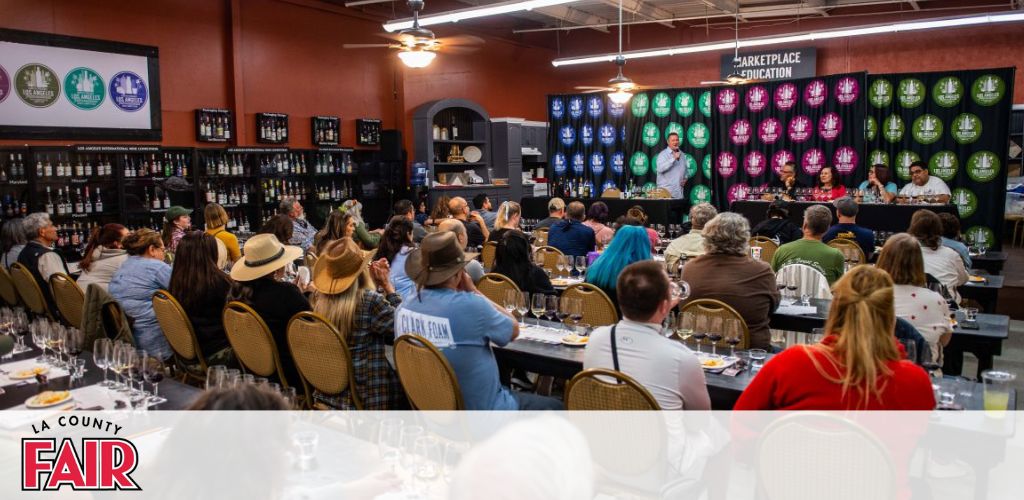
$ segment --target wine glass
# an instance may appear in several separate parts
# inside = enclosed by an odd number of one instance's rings
[[[556,320],[558,316],[559,306],[559,297],[556,295],[546,295],[545,310],[546,316],[548,320],[552,322]]]
[[[208,367],[206,376],[205,385],[206,390],[219,388],[224,386],[227,372],[227,367],[223,365],[214,365]]]
[[[556,312],[556,318],[562,323],[564,328],[571,331],[566,323],[570,316],[574,300],[573,298],[561,298],[558,302],[558,308]]]
[[[511,289],[505,289],[502,299],[502,305],[510,314],[514,316],[517,308],[517,304],[519,295],[518,291]]]
[[[110,340],[106,338],[98,338],[93,345],[93,361],[99,368],[103,370],[104,375],[104,379],[99,385],[106,388],[110,387],[110,383],[108,379],[108,371],[110,363],[112,344]]]
[[[73,363],[76,358],[83,352],[85,339],[84,338],[84,333],[80,330],[74,327],[67,329],[66,338],[66,348],[70,357],[69,361]]]
[[[535,265],[539,267],[545,271],[550,278],[552,273],[550,269],[546,265],[546,252],[542,250],[538,250],[533,253],[533,256]]]
[[[516,309],[519,314],[521,321],[522,326],[526,325],[525,318],[526,320],[526,315],[529,311],[530,303],[530,296],[529,292],[520,292],[516,305]]]
[[[403,421],[398,418],[388,418],[381,420],[379,425],[377,439],[378,451],[383,462],[389,465],[392,472],[396,472],[397,465],[401,458],[401,433],[403,425]]]
[[[709,321],[709,317],[706,315],[697,315],[695,326],[692,336],[696,341],[698,354],[702,354],[702,348],[701,344],[704,338],[708,337]]]
[[[163,360],[158,356],[150,355],[145,357],[143,364],[143,376],[144,380],[152,385],[153,389],[153,393],[148,399],[148,403],[154,405],[163,403],[168,400],[159,396],[158,391],[159,384],[165,377],[165,366]]]
[[[531,312],[537,320],[537,325],[542,325],[541,321],[545,312],[546,304],[546,298],[544,294],[536,293],[532,296],[531,308]]]
[[[586,270],[588,266],[587,263],[587,256],[576,256],[575,259],[575,267],[578,271],[580,279],[584,279]]]
[[[798,288],[798,283],[794,281],[791,281],[786,284],[786,288],[789,293],[789,297],[792,299],[792,303],[796,301],[796,292]]]
[[[712,356],[717,356],[717,343],[723,339],[723,318],[715,316],[709,317],[709,319],[707,338],[711,342],[712,348]]]
[[[583,303],[582,298],[570,298],[565,300],[569,300],[570,304],[569,314],[569,318],[573,325],[573,329],[575,330],[584,318]]]
[[[677,322],[675,326],[675,334],[678,339],[684,341],[688,340],[694,333],[695,325],[695,315],[689,311],[679,312],[677,318]]]
[[[742,340],[741,329],[739,320],[735,318],[730,318],[725,320],[724,327],[725,341],[730,347],[730,357],[735,357],[736,353],[736,347]]]
[[[681,281],[674,281],[670,282],[670,289],[673,300],[684,301],[690,296],[690,285],[685,281],[679,280]]]
[[[556,260],[555,266],[558,272],[559,277],[564,273],[565,269],[565,255],[559,255]]]

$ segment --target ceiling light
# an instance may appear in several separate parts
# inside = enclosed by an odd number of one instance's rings
[[[407,67],[414,68],[422,68],[428,66],[433,61],[436,56],[435,52],[423,50],[403,50],[398,52],[398,56]]]
[[[968,26],[974,25],[1024,21],[1024,13],[1012,13],[917,21],[847,29],[819,31],[773,37],[767,37],[743,40],[736,42],[721,42],[625,52],[620,55],[626,59],[634,59],[716,51],[730,49],[762,46],[837,38],[863,36],[874,34]],[[557,59],[552,61],[553,66],[560,66],[586,64],[601,62],[612,62],[619,54],[613,53],[599,55]]]
[[[617,91],[611,92],[607,94],[609,99],[614,103],[618,105],[622,105],[626,103],[630,100],[634,93],[628,91],[624,89],[618,89]]]
[[[453,23],[463,20],[491,16],[575,2],[579,0],[531,0],[523,1],[518,0],[452,11],[439,14],[419,17],[419,26],[427,26],[446,23]],[[384,31],[393,32],[409,28],[413,26],[412,18],[391,22],[383,25]]]

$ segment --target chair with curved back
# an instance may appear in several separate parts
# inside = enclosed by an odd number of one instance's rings
[[[612,411],[635,411],[660,410],[660,406],[650,392],[635,380],[622,372],[600,368],[591,368],[576,374],[566,385],[564,401],[567,410]]]
[[[601,193],[601,198],[611,198],[618,199],[622,197],[622,191],[617,188],[607,188]]]
[[[132,319],[128,317],[123,308],[117,301],[107,302],[101,312],[103,326],[107,337],[113,340],[126,342],[134,346],[135,342],[134,337],[131,333]],[[123,334],[120,332],[128,332]]]
[[[562,298],[571,297],[580,298],[583,305],[583,318],[582,322],[595,327],[611,325],[619,321],[618,313],[614,304],[604,291],[595,285],[588,283],[579,283],[568,286],[562,294]]]
[[[329,396],[337,396],[347,392],[353,407],[358,410],[362,409],[363,405],[356,388],[351,354],[343,335],[328,321],[318,314],[306,311],[298,313],[289,321],[287,329],[287,339],[291,353],[301,379],[307,400],[313,409],[331,409],[325,405],[312,403],[313,389]]]
[[[75,328],[82,329],[85,296],[84,292],[71,277],[63,273],[55,273],[49,277],[51,292],[60,314],[60,315],[67,324]]]
[[[779,245],[772,239],[762,236],[754,236],[749,241],[749,246],[761,248],[760,260],[763,262],[770,263],[774,254],[778,249]]]
[[[557,266],[558,258],[565,254],[557,248],[544,245],[546,246],[539,246],[534,249],[534,255],[539,252],[543,253],[544,257],[543,261],[544,263],[543,267],[550,275],[555,276],[557,272]]]
[[[499,305],[504,305],[505,294],[510,290],[514,290],[517,294],[521,291],[511,279],[504,275],[497,273],[487,273],[481,277],[480,281],[475,284],[479,291],[493,302]]]
[[[152,300],[155,315],[166,338],[173,351],[175,363],[182,374],[182,381],[186,382],[190,379],[195,382],[204,382],[208,366],[207,359],[198,342],[193,325],[186,312],[177,300],[167,290],[159,290],[153,294]]]
[[[413,334],[404,334],[394,341],[394,354],[396,369],[404,390],[413,409],[423,411],[436,410],[451,411],[465,409],[462,394],[453,369],[447,359],[436,347],[423,337]]]
[[[742,316],[735,309],[724,302],[713,299],[697,299],[684,304],[679,312],[690,312],[697,316],[708,316],[722,318],[723,324],[726,319],[735,319],[739,321],[741,338],[739,343],[735,349],[749,349],[750,341],[749,329]],[[722,348],[727,346],[724,338],[717,343],[717,348]]]
[[[826,277],[819,271],[813,267],[805,264],[794,263],[782,266],[776,273],[777,278],[788,284],[794,282],[797,286],[796,297],[807,293],[811,298],[818,299],[832,299],[831,289]]]
[[[22,263],[15,263],[10,267],[12,280],[17,290],[23,304],[34,314],[38,316],[44,316],[51,319],[55,319],[53,314],[49,309],[41,288],[30,271]]]
[[[851,262],[854,266],[867,263],[867,258],[863,250],[856,241],[846,238],[835,238],[828,242],[827,245],[838,250],[843,253],[845,259]]]
[[[668,189],[664,188],[656,188],[650,192],[650,197],[656,199],[667,199],[672,198],[672,195]]]
[[[20,304],[19,296],[12,277],[8,270],[2,266],[0,266],[0,298],[7,306],[12,307],[16,306]]]
[[[227,336],[235,355],[242,367],[257,376],[270,378],[276,376],[282,387],[291,386],[284,373],[280,360],[278,347],[268,326],[255,310],[246,304],[236,301],[230,301],[223,310],[223,322]]]
[[[482,247],[480,256],[483,268],[488,271],[493,268],[496,252],[497,242],[493,241],[486,241]]]
[[[539,229],[535,229],[531,232],[534,238],[533,245],[536,247],[542,247],[547,245],[548,238],[549,232],[549,228],[541,228]]]

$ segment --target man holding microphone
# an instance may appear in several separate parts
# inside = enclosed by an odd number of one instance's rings
[[[671,194],[671,198],[678,199],[683,198],[683,187],[687,178],[687,165],[679,147],[680,139],[677,133],[673,132],[668,135],[667,140],[668,147],[659,154],[656,161],[657,183],[658,188],[664,188]]]

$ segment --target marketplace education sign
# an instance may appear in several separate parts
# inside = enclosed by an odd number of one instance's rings
[[[735,60],[732,54],[725,54],[721,55],[720,77],[724,79],[730,74],[737,73],[747,79],[762,80],[775,80],[805,78],[816,76],[816,48],[782,49],[744,53],[740,52]]]

